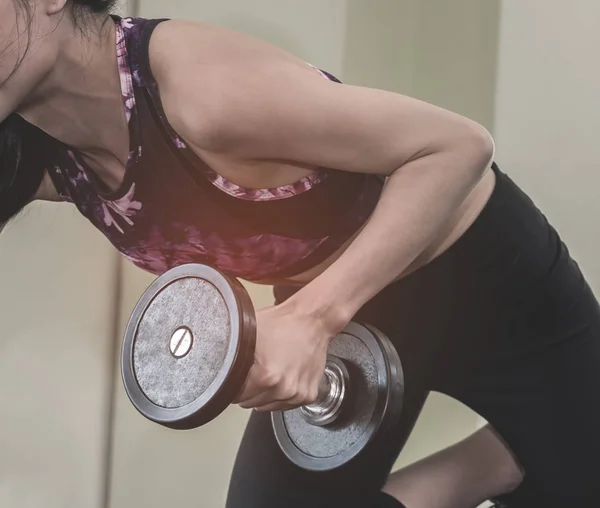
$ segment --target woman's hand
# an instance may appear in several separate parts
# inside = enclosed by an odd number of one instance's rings
[[[317,397],[319,383],[324,374],[328,346],[331,339],[338,333],[316,316],[297,312],[292,306],[284,304],[277,306],[268,307],[257,312],[257,338],[254,362],[243,390],[236,401],[242,408],[264,411],[274,411],[291,409],[314,402]]]

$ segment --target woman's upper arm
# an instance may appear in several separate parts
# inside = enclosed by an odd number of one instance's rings
[[[236,59],[236,51],[230,48],[222,58],[194,60],[181,55],[164,68],[179,79],[162,78],[169,84],[165,89],[177,129],[186,140],[201,150],[222,153],[242,159],[263,160],[283,160],[348,171],[389,174],[413,159],[445,151],[461,151],[474,166],[486,167],[493,153],[493,142],[488,132],[478,124],[464,117],[427,103],[399,94],[381,90],[335,83],[325,79],[308,65],[282,55],[279,49],[271,53],[260,44],[255,56],[245,46]],[[185,79],[180,70],[185,68]]]

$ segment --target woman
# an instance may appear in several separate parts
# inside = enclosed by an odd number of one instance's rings
[[[215,27],[180,21],[110,18],[111,0],[0,0],[0,122],[0,223],[5,223],[34,199],[70,201],[133,263],[156,274],[188,261],[210,264],[233,276],[274,286],[278,305],[259,311],[256,362],[237,404],[254,410],[236,462],[228,502],[229,508],[300,506],[444,508],[474,506],[484,499],[507,493],[508,506],[574,506],[592,502],[600,491],[594,474],[600,466],[600,446],[595,436],[600,424],[600,314],[597,302],[563,243],[535,206],[493,162],[493,142],[485,129],[466,118],[398,94],[340,84],[335,78],[268,44]],[[291,466],[276,448],[267,412],[299,406],[314,399],[329,341],[354,317],[370,322],[391,336],[403,360],[407,383],[402,425],[346,467],[327,473],[306,473]],[[437,389],[466,403],[490,422],[490,426],[459,444],[387,478],[429,391]]]

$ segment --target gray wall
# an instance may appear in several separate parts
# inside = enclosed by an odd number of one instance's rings
[[[0,234],[0,324],[0,508],[105,508],[107,504],[106,488],[109,475],[112,424],[111,411],[115,379],[113,368],[117,341],[115,332],[118,307],[118,275],[119,259],[109,242],[69,205],[37,204],[32,205]]]
[[[600,44],[600,3],[594,0],[578,0],[574,3],[555,0],[530,0],[526,2],[506,1],[502,3],[497,89],[495,130],[499,162],[542,208],[568,244],[596,292],[600,292],[600,244],[597,233],[600,208],[598,193],[600,186],[600,145],[597,140],[600,130],[600,68],[597,64]]]
[[[109,398],[114,377],[111,368],[114,351],[115,290],[117,258],[108,242],[72,209],[65,206],[36,204],[0,235],[0,265],[2,269],[0,292],[0,311],[2,327],[0,348],[0,508],[100,508],[104,506],[104,487],[107,468]]]

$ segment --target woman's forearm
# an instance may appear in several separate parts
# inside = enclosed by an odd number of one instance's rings
[[[339,259],[318,277],[297,293],[290,302],[299,312],[317,315],[336,333],[347,324],[362,306],[403,273],[431,243],[439,234],[490,166],[493,155],[493,141],[489,145],[476,147],[472,150],[458,150],[454,152],[440,152],[411,161],[390,175],[379,202],[369,222]]]

